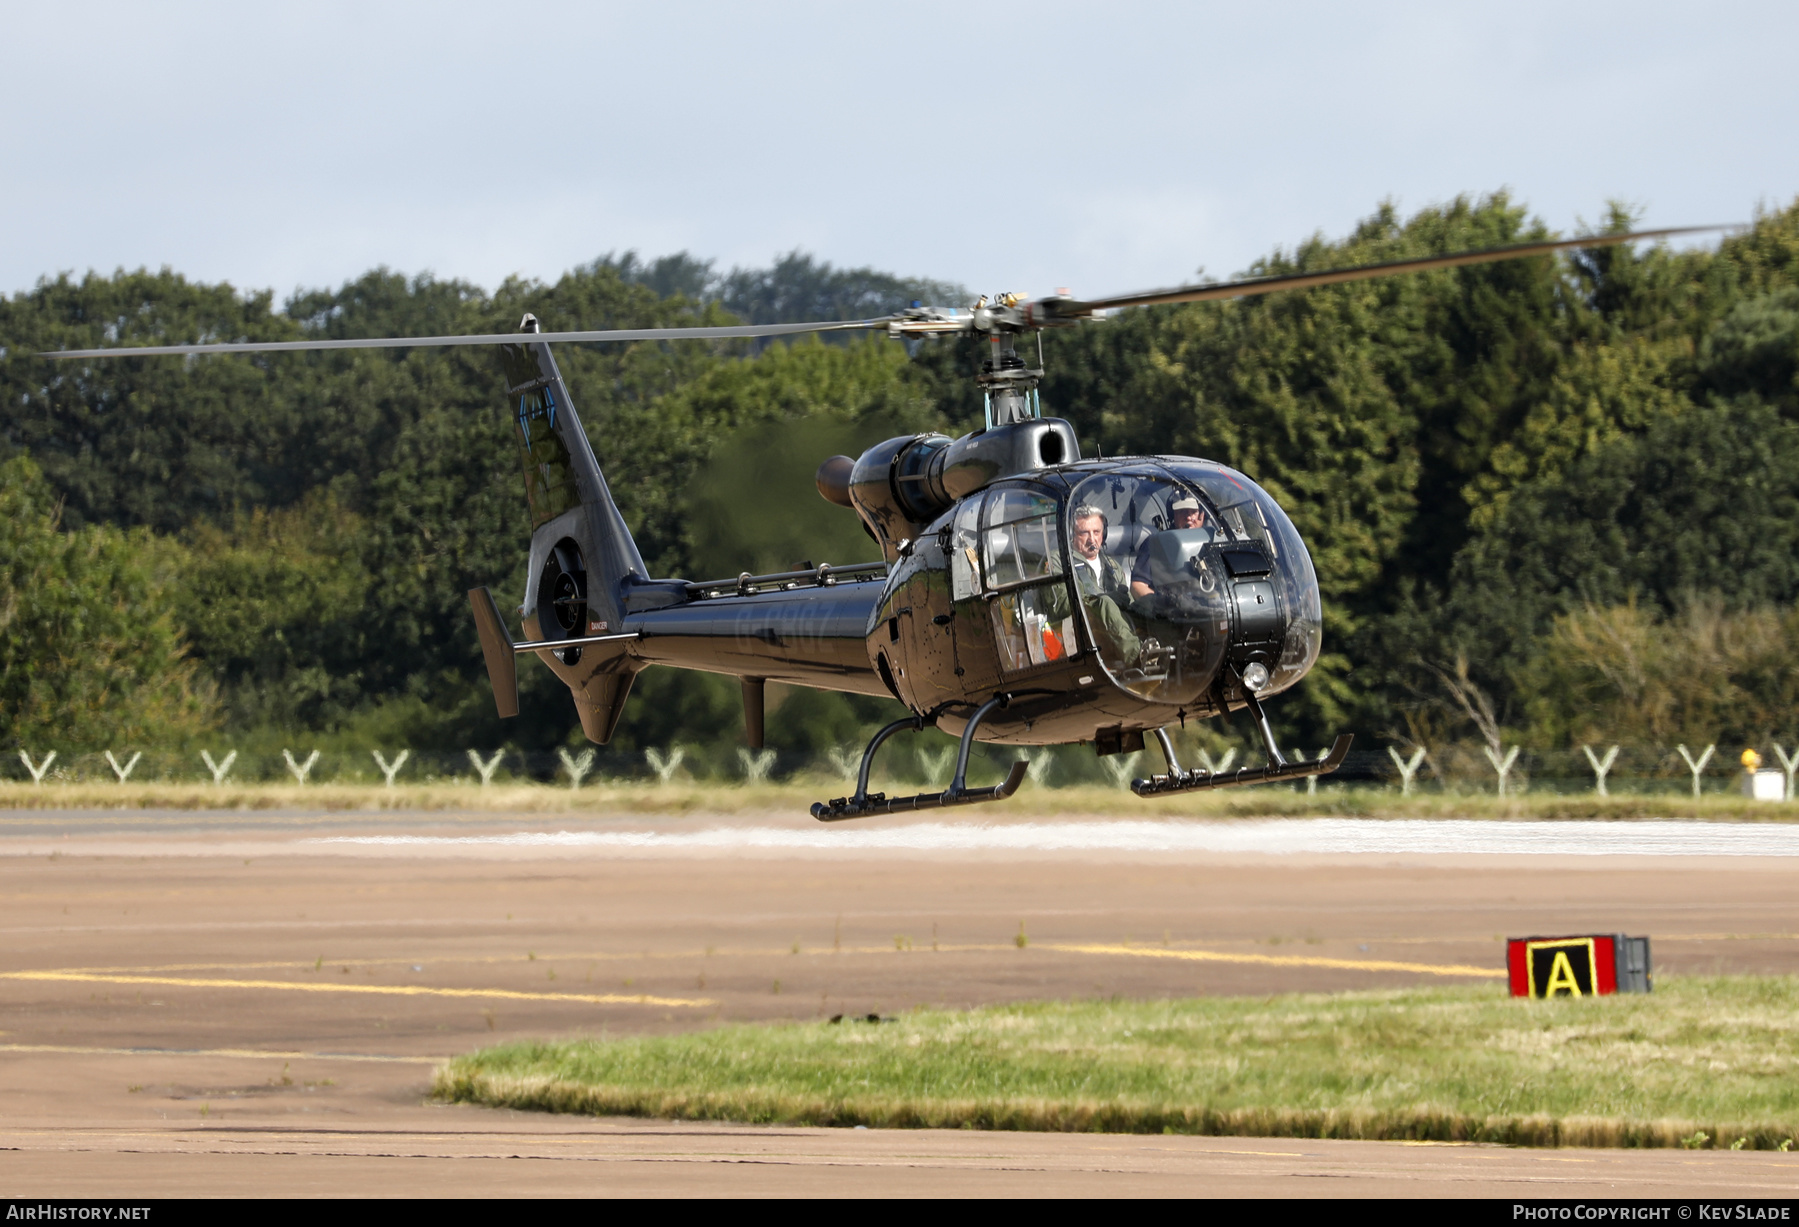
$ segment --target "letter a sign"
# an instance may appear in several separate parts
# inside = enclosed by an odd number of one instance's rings
[[[1514,938],[1507,942],[1507,959],[1512,996],[1542,999],[1561,997],[1582,998],[1619,992],[1647,992],[1651,990],[1649,939],[1618,934]]]
[[[1548,955],[1549,969],[1547,977],[1540,981],[1540,989],[1531,995],[1547,998],[1562,994],[1578,997],[1592,994],[1594,981],[1591,943],[1587,942],[1584,949],[1577,946],[1559,946],[1531,950],[1532,980],[1537,983],[1537,973]],[[1580,957],[1580,965],[1583,974],[1577,975],[1569,956],[1571,951]]]

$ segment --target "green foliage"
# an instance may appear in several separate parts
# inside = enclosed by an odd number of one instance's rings
[[[1799,205],[1765,215],[1714,251],[1618,247],[1226,302],[1127,311],[1105,324],[1047,334],[1046,410],[1073,420],[1090,454],[1188,452],[1244,468],[1286,505],[1311,549],[1326,599],[1326,651],[1313,675],[1273,712],[1287,740],[1322,746],[1337,731],[1453,738],[1469,730],[1440,683],[1460,658],[1505,735],[1565,747],[1610,711],[1624,728],[1791,735],[1776,714],[1733,716],[1723,693],[1761,695],[1744,711],[1777,712],[1787,685],[1772,656],[1732,656],[1730,688],[1648,722],[1570,638],[1586,618],[1680,640],[1701,609],[1734,626],[1785,626],[1799,586]],[[524,718],[503,725],[491,715],[463,591],[487,583],[505,598],[522,590],[526,520],[492,355],[474,349],[56,363],[33,357],[38,349],[165,340],[426,334],[508,330],[529,310],[549,329],[869,316],[916,299],[959,300],[958,287],[784,256],[768,269],[721,272],[686,253],[650,261],[606,256],[548,283],[513,279],[494,290],[378,269],[339,288],[273,298],[144,271],[50,279],[0,305],[0,458],[29,454],[61,509],[61,535],[131,532],[169,577],[167,618],[234,727],[550,749],[579,735],[554,679],[526,664]],[[900,432],[968,429],[981,410],[968,374],[981,355],[968,340],[915,346],[843,339],[757,346],[732,341],[564,348],[558,352],[580,415],[647,561],[660,574],[719,575],[866,558],[871,548],[851,515],[812,492],[816,463]],[[1521,241],[1548,230],[1504,194],[1454,200],[1407,217],[1384,205],[1340,241],[1315,237],[1256,264],[1251,273],[1315,269]],[[653,670],[638,681],[609,770],[674,741],[724,752],[740,734],[740,701],[731,680]],[[853,739],[885,709],[874,700],[792,695],[769,729],[785,754],[815,753]],[[1697,648],[1663,662],[1673,680],[1710,658]],[[1602,229],[1628,228],[1632,217],[1613,207]]]
[[[694,568],[711,576],[784,570],[801,560],[844,564],[879,557],[853,513],[820,499],[813,481],[819,463],[834,454],[856,455],[881,439],[941,427],[921,385],[912,378],[903,349],[878,339],[831,347],[813,340],[770,349],[758,358],[721,364],[681,391],[658,402],[658,412],[670,420],[688,419],[717,443],[692,478],[669,492],[681,505],[670,513],[685,518],[684,546]]]
[[[109,344],[146,344],[165,338],[290,339],[300,334],[293,322],[273,313],[268,294],[241,296],[229,285],[197,286],[169,272],[154,275],[141,272],[73,282],[66,275],[0,304],[0,344],[10,357],[0,368],[5,448],[32,454],[62,501],[64,520],[72,529],[103,522],[171,532],[234,505],[292,501],[310,475],[284,445],[298,425],[293,404],[272,384],[268,369],[292,364],[232,358],[187,364],[169,360],[80,365],[54,364],[26,356],[41,350]],[[305,423],[319,439],[335,436],[337,424],[326,417]]]
[[[716,274],[712,261],[698,259],[684,252],[643,262],[634,251],[600,258],[592,267],[611,269],[626,281],[648,287],[661,297],[679,296],[698,302],[715,302],[748,323],[770,323],[868,319],[894,312],[916,301],[932,304],[964,304],[973,297],[953,283],[917,278],[904,278],[870,268],[840,269],[800,251],[788,252],[766,269],[735,268],[728,274]]]
[[[1611,607],[1582,609],[1559,617],[1525,667],[1518,685],[1531,728],[1543,744],[1623,743],[1650,746],[1722,744],[1763,745],[1790,737],[1799,705],[1799,608],[1728,610],[1716,596],[1690,599],[1672,616],[1633,600]]]
[[[16,458],[0,464],[0,744],[42,752],[177,742],[210,726],[213,712],[184,649],[181,628],[169,611],[172,553],[143,529],[126,531],[104,524],[69,530],[60,525],[56,497],[48,481],[30,459]]]
[[[1698,373],[1701,386],[1725,396],[1753,394],[1779,407],[1786,415],[1799,411],[1799,287],[1791,287],[1736,304],[1705,337],[1700,348]]]
[[[366,646],[358,642],[357,628],[339,625],[363,608],[372,582],[360,558],[364,535],[362,521],[323,491],[285,509],[240,511],[226,524],[198,521],[184,537],[189,554],[173,603],[174,616],[189,632],[195,658],[205,663],[228,697],[227,708],[235,723],[260,719],[290,727],[316,727],[328,710],[355,707]]]
[[[377,270],[337,291],[300,294],[277,313],[267,295],[242,297],[229,286],[199,287],[169,273],[56,279],[0,305],[0,442],[42,463],[72,527],[101,522],[182,534],[225,556],[204,562],[182,610],[238,721],[335,727],[363,707],[422,713],[413,735],[447,735],[492,743],[503,735],[497,720],[470,701],[479,688],[478,647],[461,593],[484,582],[502,592],[523,590],[525,523],[515,451],[501,409],[492,355],[457,350],[53,363],[30,356],[40,349],[121,342],[485,332],[511,328],[528,308],[549,328],[618,327],[728,318],[661,298],[605,269],[572,271],[553,286],[513,281],[494,292]],[[659,440],[640,428],[650,403],[737,349],[696,345],[569,349],[560,356],[601,456],[615,472],[655,471]],[[569,730],[567,701],[544,670],[525,670],[528,718],[504,732],[531,744],[556,744]],[[679,527],[637,505],[642,483],[620,482],[620,499],[650,557],[680,561]],[[333,528],[311,512],[259,522],[253,513],[295,509],[311,496],[350,518]],[[264,598],[244,587],[259,575],[277,579],[270,610],[250,609]],[[305,611],[296,584],[335,606]],[[328,571],[302,585],[294,569],[314,565]],[[258,629],[282,632],[283,640],[255,646]],[[253,559],[277,537],[286,541],[270,560]],[[697,463],[678,448],[674,468]]]
[[[1626,436],[1565,471],[1523,489],[1495,533],[1465,555],[1458,579],[1470,588],[1507,586],[1536,600],[1576,593],[1616,603],[1635,590],[1671,609],[1677,594],[1728,584],[1733,601],[1790,603],[1799,597],[1799,423],[1785,419],[1770,406],[1748,399],[1653,421],[1642,433]]]

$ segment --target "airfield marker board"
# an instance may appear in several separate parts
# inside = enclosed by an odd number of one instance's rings
[[[1649,938],[1617,934],[1508,938],[1507,957],[1511,996],[1539,999],[1561,996],[1577,997],[1651,991]]]

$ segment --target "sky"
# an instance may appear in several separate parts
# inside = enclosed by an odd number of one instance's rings
[[[48,274],[166,266],[195,279],[276,292],[336,285],[377,266],[494,286],[509,275],[546,280],[608,252],[691,252],[729,269],[799,248],[834,263],[959,282],[974,290],[1105,295],[1227,275],[1315,233],[1339,236],[1389,198],[1405,213],[1461,195],[1506,190],[1564,233],[1627,201],[1647,226],[1740,222],[1799,197],[1799,6],[1788,3],[1380,3],[686,4],[32,4],[0,0],[1,294],[23,291]]]

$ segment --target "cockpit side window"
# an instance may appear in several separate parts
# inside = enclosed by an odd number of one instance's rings
[[[1009,675],[1046,665],[1080,653],[1072,607],[1066,584],[1059,506],[1055,498],[1029,489],[1002,489],[968,499],[954,511],[945,531],[953,600],[961,601],[981,596],[988,598],[986,609],[1003,672]]]
[[[1005,490],[989,495],[984,516],[980,559],[986,589],[993,591],[1062,574],[1063,568],[1056,501],[1031,491]]]
[[[1008,489],[996,491],[989,495],[986,505],[985,523],[990,526],[1002,524],[1024,519],[1054,514],[1056,510],[1055,500],[1045,495],[1029,490]]]
[[[953,600],[966,600],[979,594],[983,588],[979,550],[978,519],[983,500],[979,497],[966,498],[955,510],[946,549],[949,560]]]
[[[1080,651],[1071,606],[1065,586],[1058,582],[1014,589],[999,596],[992,604],[995,638],[1000,651],[1002,668],[1009,674],[1077,655]]]

